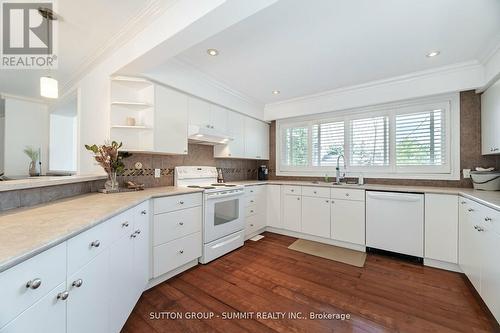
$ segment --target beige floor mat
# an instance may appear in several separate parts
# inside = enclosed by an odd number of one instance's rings
[[[340,262],[358,267],[364,267],[365,262],[366,258],[366,253],[349,249],[307,240],[299,239],[288,247],[289,249],[320,257]]]

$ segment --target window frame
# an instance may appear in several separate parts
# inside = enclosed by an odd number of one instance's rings
[[[282,119],[276,121],[276,176],[323,176],[327,174],[331,177],[335,177],[335,166],[312,166],[312,125],[322,123],[344,121],[344,147],[346,175],[352,177],[357,177],[361,174],[367,178],[419,179],[438,180],[460,180],[460,114],[459,93],[453,93],[430,97],[372,106],[312,115],[311,116]],[[445,121],[445,154],[446,164],[439,166],[396,166],[396,115],[415,113],[442,109]],[[388,116],[389,122],[389,166],[354,167],[350,165],[350,130],[350,121],[355,119],[368,118],[378,116]],[[281,160],[282,128],[301,126],[309,126],[308,133],[308,166],[294,167],[282,165]],[[342,160],[340,164],[343,167]]]

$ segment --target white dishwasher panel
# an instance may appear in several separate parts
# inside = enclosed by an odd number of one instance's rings
[[[424,254],[424,194],[366,191],[366,246],[374,248],[422,258]]]

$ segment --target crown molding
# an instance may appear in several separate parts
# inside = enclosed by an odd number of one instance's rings
[[[115,51],[132,39],[152,22],[157,17],[180,0],[171,0],[166,6],[162,4],[162,0],[150,0],[148,4],[141,9],[135,16],[128,20],[126,24],[112,37],[102,44],[98,49],[98,51],[88,56],[78,67],[68,79],[61,83],[61,91],[65,91],[70,89],[88,73],[104,60],[107,56]]]

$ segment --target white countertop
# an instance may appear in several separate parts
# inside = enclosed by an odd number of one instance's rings
[[[16,190],[34,188],[75,183],[98,180],[106,179],[106,175],[75,175],[73,176],[43,176],[20,179],[9,180],[5,181],[0,181],[0,192]]]

